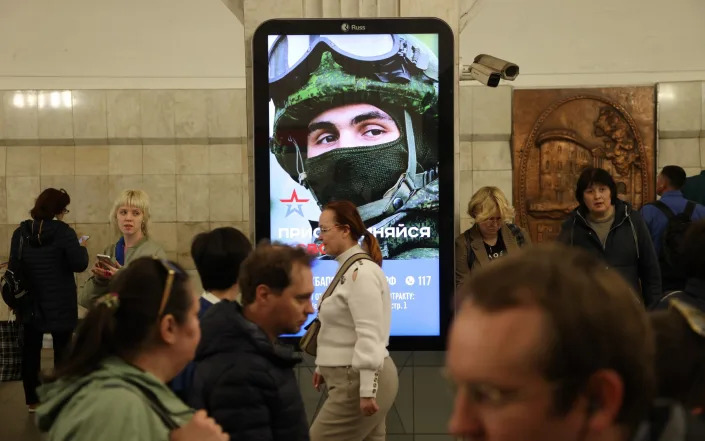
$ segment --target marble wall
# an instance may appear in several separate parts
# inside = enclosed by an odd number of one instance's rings
[[[0,91],[0,227],[0,262],[6,261],[9,250],[9,238],[19,222],[26,219],[37,195],[47,187],[65,188],[72,199],[66,220],[80,234],[91,235],[87,246],[93,257],[116,238],[107,221],[113,200],[125,188],[142,188],[151,196],[151,235],[163,245],[169,256],[190,270],[195,269],[189,253],[192,235],[218,226],[232,225],[250,235],[248,161],[246,142],[245,90],[140,90]],[[80,286],[88,276],[88,271],[78,277]]]
[[[658,141],[657,170],[666,165],[678,165],[684,168],[688,176],[696,175],[705,169],[705,82],[676,82],[672,83],[660,83],[657,87],[658,119]]]

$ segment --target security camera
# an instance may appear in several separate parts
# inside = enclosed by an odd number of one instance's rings
[[[463,65],[461,71],[461,80],[467,80],[474,79],[490,87],[497,87],[501,78],[502,79],[513,81],[519,75],[519,68],[516,64],[485,54],[481,54],[475,57],[474,62],[470,65]]]

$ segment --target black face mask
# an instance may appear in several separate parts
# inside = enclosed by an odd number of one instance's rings
[[[402,174],[406,171],[408,158],[405,138],[401,136],[397,139],[387,143],[371,146],[352,147],[338,148],[306,160],[305,165],[307,180],[311,190],[315,194],[319,204],[324,205],[330,201],[343,199],[348,200],[359,206],[381,199],[385,193],[396,184]]]

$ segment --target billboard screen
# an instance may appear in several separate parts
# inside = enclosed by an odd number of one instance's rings
[[[436,19],[384,19],[344,21],[338,20],[274,20],[261,25],[253,39],[255,120],[256,235],[260,238],[300,246],[317,256],[314,268],[314,307],[334,276],[338,263],[326,254],[319,237],[318,219],[323,206],[332,200],[345,199],[356,204],[367,228],[379,241],[384,261],[382,266],[390,286],[392,307],[391,342],[420,338],[440,341],[445,331],[452,288],[453,192],[452,35],[445,24]]]

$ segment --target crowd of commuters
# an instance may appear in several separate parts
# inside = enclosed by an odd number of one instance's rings
[[[302,359],[296,348],[279,342],[279,335],[298,333],[314,312],[312,257],[301,248],[263,242],[254,247],[240,231],[226,226],[195,236],[190,250],[204,291],[195,294],[188,276],[149,236],[150,204],[146,192],[126,189],[114,202],[109,218],[117,237],[98,257],[80,294],[73,275],[89,268],[86,240],[63,221],[71,200],[66,191],[48,188],[38,196],[30,215],[12,235],[10,267],[20,264],[32,300],[17,311],[23,325],[23,381],[27,405],[50,440],[117,439],[154,440],[386,440],[386,417],[398,393],[397,369],[388,352],[391,323],[390,291],[382,265],[382,251],[353,203],[337,199],[324,206],[319,219],[320,239],[327,254],[338,262],[338,273],[319,311],[315,369],[310,380],[314,389],[328,388],[326,400],[309,425],[294,368]],[[458,387],[448,430],[462,439],[515,440],[687,440],[705,436],[701,415],[705,407],[705,208],[683,198],[684,171],[669,165],[657,177],[659,199],[637,210],[619,197],[615,180],[606,170],[588,167],[576,178],[576,207],[564,221],[556,243],[532,245],[529,231],[513,223],[514,209],[497,187],[482,187],[472,196],[467,209],[474,225],[455,239],[456,314],[448,339],[447,374]],[[55,369],[40,382],[39,359],[44,333],[52,333]],[[89,310],[79,326],[76,312],[78,302]]]

